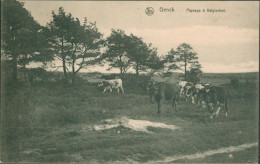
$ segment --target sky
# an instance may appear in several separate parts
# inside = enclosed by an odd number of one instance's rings
[[[166,55],[172,48],[176,49],[181,43],[187,43],[191,45],[198,54],[199,61],[202,65],[202,72],[228,73],[231,72],[257,72],[259,69],[259,2],[255,1],[214,1],[210,2],[201,1],[197,2],[177,1],[105,1],[28,1],[22,1],[26,9],[30,11],[35,20],[42,25],[45,25],[52,20],[51,11],[58,12],[58,8],[62,6],[67,13],[71,13],[73,17],[77,17],[83,22],[85,16],[91,22],[96,22],[97,26],[101,33],[106,37],[110,35],[111,29],[122,29],[128,34],[133,33],[134,35],[142,37],[145,42],[154,44],[152,45],[158,48],[158,55]],[[153,15],[149,16],[144,12],[147,7],[152,7],[154,11]],[[226,12],[207,12],[207,9],[219,9]],[[162,8],[174,9],[174,12],[160,12]],[[98,67],[90,69],[105,72],[105,67]]]

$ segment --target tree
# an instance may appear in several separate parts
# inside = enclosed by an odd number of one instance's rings
[[[134,66],[136,71],[136,75],[138,75],[140,70],[142,70],[144,71],[147,67],[148,66],[147,59],[149,59],[150,56],[155,53],[155,49],[153,47],[152,49],[152,44],[147,45],[147,44],[143,42],[142,38],[135,36],[132,34],[128,37],[127,52],[127,56],[129,57],[131,64],[132,62]]]
[[[192,47],[188,44],[186,43],[182,43],[181,45],[177,47],[177,52],[179,56],[179,61],[183,63],[181,66],[182,68],[184,65],[184,78],[186,81],[186,75],[188,70],[194,68],[199,68],[199,66],[201,67],[198,61],[197,53],[195,52],[194,51]]]
[[[164,70],[163,77],[172,77],[170,76],[174,73],[172,72],[180,69],[180,68],[178,64],[179,61],[180,63],[180,57],[178,53],[178,52],[173,49],[172,49],[167,53],[169,54],[165,55],[163,60],[164,62]]]
[[[147,66],[146,70],[150,70],[148,74],[151,77],[155,72],[156,74],[156,72],[160,74],[160,72],[164,72],[166,60],[162,57],[159,57],[157,54],[157,49],[155,48],[153,48],[152,52],[149,57],[148,57],[145,65]]]
[[[100,50],[104,43],[104,41],[102,38],[103,35],[99,32],[96,26],[96,23],[87,22],[86,17],[83,25],[81,25],[79,19],[72,17],[71,13],[67,14],[61,6],[58,14],[52,13],[53,20],[47,25],[51,35],[50,39],[52,43],[52,46],[54,50],[54,55],[57,59],[62,61],[62,65],[64,77],[67,82],[71,79],[73,86],[75,79],[76,75],[82,68],[86,68],[87,66],[95,64],[101,60],[101,54]]]
[[[6,59],[12,60],[13,80],[17,81],[17,66],[20,65],[25,68],[26,65],[33,61],[40,62],[45,62],[51,60],[51,58],[46,51],[48,47],[48,42],[41,33],[42,27],[36,22],[28,11],[23,7],[23,3],[19,2],[15,0],[5,0],[2,2],[3,10],[3,16],[2,18],[3,24],[2,36],[3,36],[1,41],[4,54]]]
[[[126,48],[128,43],[127,42],[128,37],[123,30],[117,29],[119,30],[112,29],[111,33],[109,37],[107,37],[107,46],[108,48],[105,54],[105,56],[110,63],[109,65],[112,67],[119,68],[120,70],[120,74],[125,73],[130,66],[129,59],[126,54],[127,54],[127,50]]]
[[[61,6],[59,9],[59,13],[56,15],[53,10],[52,13],[53,20],[49,23],[47,25],[48,30],[49,28],[50,36],[50,40],[52,44],[52,49],[54,50],[53,54],[54,53],[55,58],[62,61],[62,65],[64,77],[67,82],[68,80],[68,76],[66,63],[66,59],[68,56],[68,52],[74,47],[70,47],[68,39],[71,39],[69,25],[75,20],[73,19],[71,14],[66,15],[66,14],[63,8]]]
[[[104,59],[101,55],[101,49],[104,45],[105,41],[103,39],[103,34],[101,34],[98,30],[96,26],[96,23],[87,22],[87,21],[86,17],[83,26],[80,26],[80,24],[78,20],[76,21],[77,23],[76,27],[74,27],[73,39],[71,41],[71,45],[75,45],[74,51],[72,52],[71,53],[71,58],[70,60],[72,64],[72,84],[74,85],[75,78],[77,73],[83,68],[99,63]],[[77,64],[77,70],[75,67]]]

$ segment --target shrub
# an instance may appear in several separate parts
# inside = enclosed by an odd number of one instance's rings
[[[191,72],[187,72],[186,77],[186,81],[190,82],[194,84],[200,82],[200,79],[199,74]]]
[[[123,86],[126,91],[126,92],[131,93],[140,94],[144,94],[146,93],[147,83],[151,78],[150,76],[146,75],[127,74],[123,74],[122,76],[121,74],[121,78],[123,82]]]

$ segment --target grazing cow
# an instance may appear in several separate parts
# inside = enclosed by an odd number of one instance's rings
[[[195,85],[195,86],[197,93],[200,89],[201,91],[204,87],[202,84],[198,83]]]
[[[161,102],[163,99],[167,100],[171,100],[172,102],[172,108],[177,111],[177,104],[179,97],[180,90],[180,86],[177,84],[162,83],[164,82],[156,84],[159,87],[155,88],[155,96],[154,96],[157,103],[158,109],[157,113],[159,114],[160,112]]]
[[[217,117],[222,107],[225,109],[225,114],[227,117],[228,107],[228,94],[227,89],[226,87],[216,86],[210,86],[210,87],[204,90],[202,96],[202,98],[206,105],[210,113],[210,118]]]
[[[204,85],[200,84],[199,85],[195,84],[197,85],[196,90],[195,96],[197,104],[200,105],[204,106],[205,108],[205,103],[204,98],[205,96],[209,91],[211,87],[212,89],[213,85],[206,83],[207,84],[202,84]]]
[[[110,90],[111,93],[113,88],[114,90],[114,88],[117,89],[118,94],[120,92],[120,88],[122,92],[124,95],[124,88],[123,90],[122,80],[120,79],[114,79],[112,80],[104,80],[100,82],[101,83],[97,85],[100,87],[104,86],[105,87],[103,91],[104,94],[107,90]]]

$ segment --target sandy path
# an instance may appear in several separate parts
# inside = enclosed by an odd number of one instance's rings
[[[189,155],[182,155],[178,156],[168,157],[162,160],[154,161],[148,161],[147,163],[151,164],[163,163],[171,163],[178,160],[188,159],[188,160],[200,158],[203,158],[207,156],[223,153],[229,153],[233,152],[240,151],[253,147],[258,145],[258,143],[253,143],[249,144],[244,144],[237,146],[229,146],[231,147],[222,148],[214,150],[207,151],[202,153],[198,153]]]

